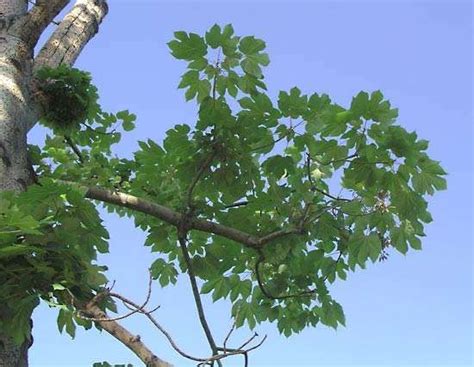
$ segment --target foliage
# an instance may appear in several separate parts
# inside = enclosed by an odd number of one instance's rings
[[[189,248],[195,273],[203,282],[201,293],[211,295],[213,300],[228,299],[232,304],[232,313],[238,327],[246,324],[251,328],[264,321],[276,322],[280,332],[287,336],[320,323],[335,328],[346,323],[342,308],[330,295],[328,285],[338,279],[345,280],[348,272],[386,258],[388,249],[393,248],[404,254],[411,248],[420,249],[425,224],[432,221],[425,196],[446,188],[443,168],[427,154],[428,142],[396,125],[397,112],[379,91],[358,93],[347,108],[338,105],[325,94],[306,94],[296,87],[279,93],[277,99],[272,99],[266,90],[262,68],[269,64],[264,42],[252,36],[237,37],[232,27],[214,25],[204,36],[179,31],[168,45],[174,58],[188,62],[179,84],[187,101],[195,101],[199,117],[194,125],[179,124],[168,131],[162,145],[150,140],[139,142],[139,149],[132,158],[118,158],[112,154],[112,145],[120,141],[119,120],[124,131],[133,130],[135,117],[126,110],[114,115],[103,112],[99,107],[89,110],[85,123],[71,129],[69,142],[60,134],[48,136],[42,149],[32,146],[30,150],[41,184],[14,199],[8,195],[3,198],[0,221],[1,243],[0,256],[10,258],[12,263],[1,274],[23,274],[22,282],[9,285],[18,293],[29,293],[34,304],[39,297],[60,305],[58,324],[73,336],[74,322],[83,323],[73,315],[69,294],[79,298],[104,285],[103,268],[93,264],[97,253],[107,251],[107,234],[93,206],[77,187],[60,183],[65,181],[122,191],[195,217],[219,223],[256,236],[263,236],[281,229],[293,229],[292,234],[280,237],[259,248],[252,248],[214,234],[192,231],[189,236]],[[152,275],[163,286],[176,283],[178,274],[187,271],[174,226],[130,209],[104,204],[108,211],[134,218],[137,227],[147,232],[146,244],[158,257],[151,267]],[[91,101],[96,97],[94,87],[79,99]]]
[[[57,325],[61,331],[64,327],[69,334],[74,335],[74,320],[87,328],[91,328],[91,323],[73,317],[73,297],[77,302],[89,300],[93,290],[99,290],[104,284],[106,280],[102,273],[106,268],[94,264],[97,251],[106,252],[108,248],[108,233],[102,226],[101,221],[93,204],[82,199],[83,193],[68,185],[60,185],[46,179],[43,186],[33,186],[28,192],[15,197],[10,193],[2,193],[0,200],[0,257],[0,294],[3,302],[16,311],[15,317],[19,322],[10,322],[0,327],[11,332],[17,342],[22,342],[30,326],[21,323],[42,298],[51,306],[59,306],[60,311]]]

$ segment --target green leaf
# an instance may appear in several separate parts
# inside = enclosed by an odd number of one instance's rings
[[[412,179],[414,189],[422,194],[427,193],[433,195],[436,190],[445,190],[447,186],[445,178],[440,176],[446,175],[446,173],[441,167],[438,162],[428,160],[425,162],[422,161],[419,165],[420,165],[421,171],[413,174]]]
[[[376,262],[378,259],[380,255],[382,248],[381,241],[377,234],[373,233],[368,236],[366,236],[364,242],[364,246],[367,246],[369,256],[372,261],[372,262]]]
[[[179,32],[175,32],[175,36],[176,40],[170,41],[168,44],[172,54],[175,58],[180,59],[192,61],[201,58],[207,54],[207,46],[203,38],[198,35],[194,33]]]
[[[251,55],[256,54],[265,49],[266,46],[264,41],[263,41],[252,36],[246,36],[241,39],[239,45],[239,51],[246,55]]]
[[[333,304],[334,311],[336,320],[342,325],[345,326],[345,317],[344,312],[342,306],[338,303],[334,301]]]
[[[307,109],[307,96],[301,95],[301,91],[296,87],[291,89],[289,94],[283,91],[279,93],[278,105],[281,111],[284,116],[293,118],[297,118],[304,114]]]
[[[189,86],[190,87],[196,88],[199,81],[199,72],[196,70],[191,70],[187,72],[182,76],[181,81],[178,86],[178,88],[184,88]]]
[[[334,307],[332,303],[328,303],[324,302],[320,310],[320,318],[322,323],[335,329],[337,329],[338,323],[338,318],[339,320],[340,316],[338,313],[339,310]]]
[[[357,116],[363,116],[365,117],[369,104],[369,97],[368,93],[364,92],[359,92],[356,97],[355,96],[352,100],[350,109],[353,114]]]
[[[222,45],[222,38],[221,29],[219,25],[215,24],[206,34],[205,38],[208,45],[215,49],[216,48]]]
[[[263,168],[267,175],[275,177],[276,179],[280,179],[284,175],[292,173],[295,169],[294,162],[292,158],[288,156],[284,157],[279,155],[277,155],[267,159],[263,164]]]
[[[150,268],[151,276],[152,274],[153,279],[158,279],[161,286],[164,287],[170,284],[170,283],[175,284],[177,280],[178,273],[173,264],[165,261],[164,259],[159,258],[153,262]]]
[[[207,283],[204,283],[201,289],[201,293],[204,294],[210,293],[210,292],[214,290],[216,283],[218,283],[220,281],[218,278],[205,282]]]
[[[214,302],[221,298],[223,298],[227,296],[230,291],[230,288],[227,281],[227,278],[221,277],[214,283],[214,287],[212,297],[212,299]]]
[[[249,74],[258,78],[262,78],[262,70],[260,66],[261,65],[265,66],[269,64],[269,60],[268,55],[267,57],[265,53],[260,55],[255,55],[249,56],[243,59],[240,64],[245,73]]]
[[[13,246],[0,247],[0,259],[23,255],[24,255],[43,252],[42,249],[31,246],[21,245],[11,245]]]
[[[407,254],[408,248],[406,236],[402,228],[393,228],[391,231],[391,242],[394,247],[400,252],[403,254]]]
[[[208,65],[208,63],[207,59],[203,57],[203,58],[196,59],[189,63],[188,68],[200,71],[204,70]]]

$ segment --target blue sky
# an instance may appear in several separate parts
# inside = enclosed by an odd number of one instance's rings
[[[265,40],[272,61],[266,72],[267,85],[273,96],[296,85],[306,92],[326,92],[338,103],[346,106],[358,91],[380,89],[400,111],[399,124],[431,141],[429,153],[448,170],[448,190],[430,200],[434,222],[427,227],[423,252],[409,252],[407,257],[393,253],[387,262],[370,265],[367,270],[350,274],[348,280],[334,285],[333,294],[345,309],[348,327],[335,331],[319,326],[287,339],[277,334],[275,325],[263,325],[257,330],[270,336],[265,345],[251,355],[251,366],[418,366],[472,366],[472,309],[473,185],[472,72],[472,4],[468,1],[234,1],[126,1],[110,0],[110,12],[97,37],[88,46],[76,65],[91,72],[100,91],[102,105],[106,110],[115,111],[127,108],[138,115],[138,128],[124,138],[119,154],[127,156],[137,148],[137,141],[150,138],[160,142],[166,130],[178,122],[192,124],[196,117],[195,105],[187,103],[177,85],[185,65],[170,57],[166,44],[176,29],[203,33],[214,23],[232,23],[238,35],[254,35]],[[43,306],[35,312],[35,342],[31,352],[31,367],[74,366],[86,367],[97,361],[141,364],[129,351],[105,333],[79,330],[75,341],[58,333],[55,321],[56,311]],[[109,278],[116,280],[116,290],[136,300],[143,299],[147,281],[147,267],[155,257],[143,246],[144,236],[130,222],[103,215],[111,233],[111,253],[100,259],[110,267]],[[166,289],[155,288],[154,301],[162,306],[156,315],[185,350],[199,355],[206,354],[208,349],[197,319],[186,279],[182,277],[177,287]],[[179,366],[193,366],[174,354],[163,337],[139,316],[123,323],[146,341],[158,356]],[[207,303],[210,322],[220,341],[230,326],[228,303]],[[40,142],[43,132],[37,126],[30,135],[30,142]],[[243,329],[235,335],[236,344],[251,333]],[[240,366],[242,361],[236,358],[225,365]]]

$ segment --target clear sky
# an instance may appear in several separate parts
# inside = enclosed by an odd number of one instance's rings
[[[430,200],[434,222],[427,227],[423,251],[401,255],[393,252],[388,261],[370,266],[333,285],[333,296],[344,306],[348,327],[334,331],[321,326],[288,339],[278,334],[275,325],[263,325],[257,330],[269,336],[267,342],[250,356],[251,367],[272,366],[472,366],[473,216],[472,5],[470,1],[256,1],[166,1],[109,0],[110,12],[97,37],[87,47],[77,65],[93,74],[104,109],[114,111],[127,108],[138,115],[138,128],[125,137],[119,153],[127,157],[138,147],[136,141],[150,138],[160,142],[166,130],[177,123],[193,124],[196,117],[195,106],[186,102],[177,85],[185,65],[170,56],[166,45],[175,30],[203,32],[215,23],[232,23],[237,34],[257,36],[266,40],[272,62],[266,71],[267,86],[273,96],[296,85],[306,92],[326,92],[338,103],[346,106],[359,90],[381,90],[400,111],[399,123],[431,141],[429,152],[448,172],[448,189]],[[34,343],[31,353],[31,367],[73,366],[86,367],[97,361],[141,364],[128,350],[105,333],[79,330],[75,341],[57,332],[55,311],[42,306],[35,312]],[[116,280],[116,290],[138,301],[144,298],[147,280],[147,267],[155,257],[143,246],[144,236],[131,223],[109,215],[103,215],[111,233],[111,253],[100,259],[110,267],[109,278]],[[208,348],[198,322],[186,278],[181,278],[177,288],[155,289],[154,302],[162,305],[156,315],[183,349],[198,355],[207,355]],[[138,316],[124,323],[143,338],[158,356],[179,366],[192,366],[176,354],[158,332]],[[213,304],[207,302],[210,322],[221,341],[230,326],[228,302]],[[37,126],[30,135],[31,142],[41,141],[42,129]],[[243,330],[235,336],[236,343],[252,333]],[[236,358],[225,365],[241,366],[241,359]]]

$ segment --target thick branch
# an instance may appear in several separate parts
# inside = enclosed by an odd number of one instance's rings
[[[106,0],[78,0],[70,11],[64,18],[35,58],[35,70],[45,66],[56,67],[62,64],[72,65],[79,55],[84,47],[97,32],[100,24],[107,13],[108,9]]]
[[[155,217],[177,227],[180,225],[183,215],[171,209],[125,193],[115,192],[95,187],[90,187],[86,193],[86,197],[92,199],[124,207],[144,213]],[[279,230],[269,234],[260,238],[237,229],[206,220],[195,218],[191,218],[188,224],[190,229],[197,230],[221,236],[255,249],[259,249],[273,240],[293,234],[297,234],[301,233],[301,229],[297,228],[293,229]]]
[[[61,22],[35,58],[33,70],[34,73],[43,67],[50,67],[54,68],[62,64],[73,65],[75,61],[85,46],[97,32],[99,25],[107,13],[108,9],[106,0],[77,0],[76,4]],[[44,113],[44,109],[47,108],[47,99],[44,94],[40,89],[36,78],[32,78],[30,82],[29,88],[34,101],[31,105],[31,117],[27,122],[27,130],[29,131],[36,123]],[[63,0],[55,0],[54,2],[65,1]],[[46,1],[42,1],[41,4],[46,3]]]
[[[155,367],[170,367],[170,364],[160,359],[150,350],[147,347],[141,340],[139,336],[134,335],[115,321],[109,320],[106,314],[94,303],[89,303],[83,311],[89,316],[95,319],[106,320],[108,321],[96,321],[102,328],[132,351],[143,361],[146,366]]]
[[[114,192],[96,187],[90,187],[86,193],[86,197],[108,203],[117,205],[131,209],[153,216],[166,222],[177,227],[181,222],[183,215],[164,206],[150,202],[128,194],[118,192]],[[249,234],[236,229],[205,220],[193,219],[190,224],[191,228],[205,232],[217,234],[227,238],[251,247],[258,247],[259,239]]]
[[[31,49],[35,47],[41,35],[48,26],[61,11],[66,7],[70,0],[37,0],[35,5],[25,17],[21,21],[19,25],[20,27],[20,36],[27,44]]]

